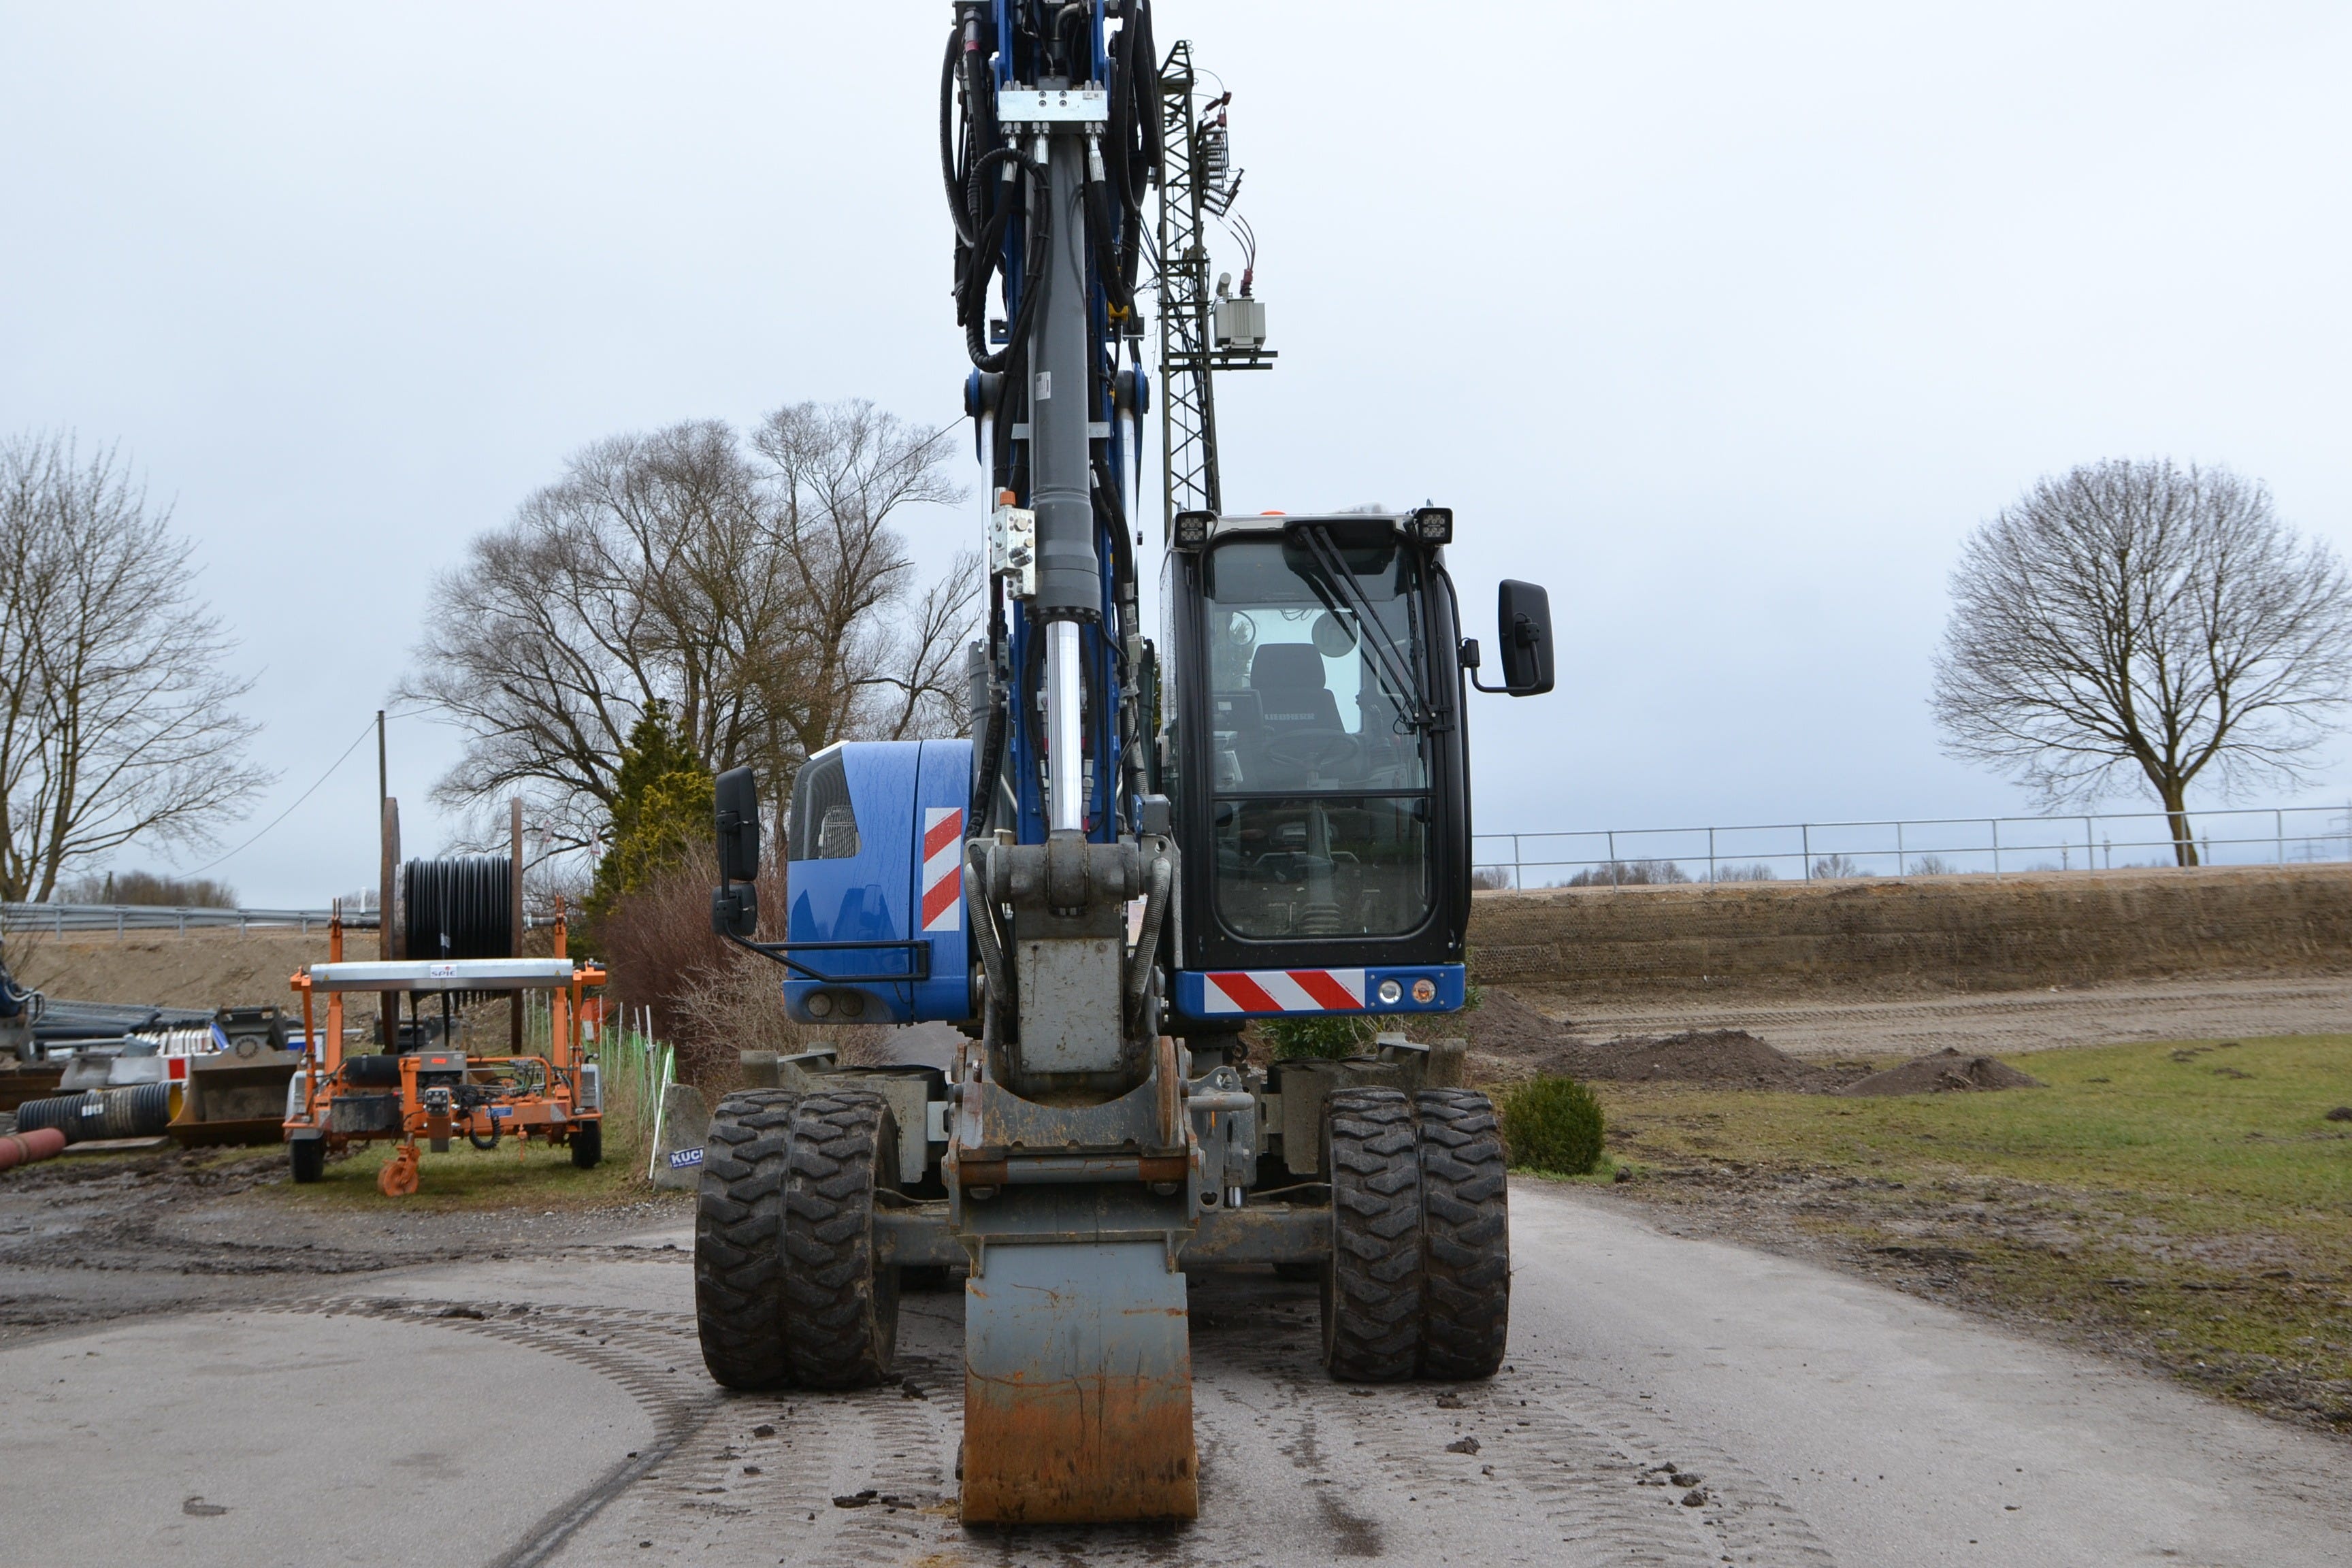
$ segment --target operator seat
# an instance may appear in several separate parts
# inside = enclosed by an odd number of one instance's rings
[[[1335,695],[1326,687],[1324,658],[1311,644],[1267,644],[1257,647],[1253,657],[1249,683],[1258,699],[1260,723],[1250,769],[1254,787],[1283,789],[1308,785],[1315,770],[1301,764],[1298,752],[1281,758],[1269,750],[1286,737],[1314,735],[1346,738]]]
[[[1323,657],[1311,644],[1268,644],[1260,645],[1255,651],[1249,678],[1251,688],[1260,694],[1260,717],[1265,729],[1271,734],[1313,731],[1344,733],[1335,696],[1327,688]]]

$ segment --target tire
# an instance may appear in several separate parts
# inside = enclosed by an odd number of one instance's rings
[[[799,1096],[786,1089],[756,1089],[726,1096],[710,1121],[698,1199],[695,1262],[697,1326],[706,1365],[716,1382],[733,1390],[758,1390],[782,1386],[788,1377],[784,1339],[782,1214],[791,1126]]]
[[[575,1126],[570,1133],[569,1143],[572,1163],[577,1170],[592,1170],[602,1162],[601,1121],[589,1121]]]
[[[1327,1100],[1322,1161],[1332,1183],[1332,1253],[1322,1277],[1323,1359],[1333,1377],[1352,1382],[1393,1382],[1412,1378],[1416,1368],[1422,1318],[1421,1172],[1412,1105],[1403,1092],[1390,1088],[1336,1090]]]
[[[1422,1198],[1422,1323],[1418,1373],[1424,1378],[1458,1381],[1490,1378],[1502,1364],[1507,1334],[1510,1281],[1506,1160],[1495,1109],[1486,1094],[1464,1089],[1421,1089],[1415,1097]]]
[[[289,1165],[293,1181],[298,1184],[313,1184],[322,1179],[326,1152],[325,1139],[321,1138],[305,1138],[290,1142],[288,1146]]]
[[[898,1134],[886,1101],[871,1091],[842,1090],[811,1094],[801,1100],[793,1121],[783,1220],[785,1351],[794,1385],[820,1389],[866,1388],[883,1381],[894,1360],[898,1301],[898,1269],[876,1268],[874,1221],[877,1190],[895,1184]]]

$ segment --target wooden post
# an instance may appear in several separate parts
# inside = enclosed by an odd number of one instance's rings
[[[382,803],[378,957],[386,962],[404,957],[398,920],[399,882],[401,865],[400,825],[397,800],[386,795]],[[397,1050],[398,1042],[399,992],[379,994],[380,1032],[384,1050]]]

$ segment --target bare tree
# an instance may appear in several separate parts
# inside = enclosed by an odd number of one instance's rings
[[[415,670],[398,695],[448,713],[469,735],[465,755],[436,789],[436,799],[460,810],[530,792],[559,852],[593,843],[610,818],[622,742],[650,703],[660,700],[699,755],[715,769],[757,765],[781,798],[803,758],[836,740],[936,721],[975,615],[978,563],[961,557],[924,592],[894,520],[907,507],[960,499],[944,471],[952,451],[939,431],[908,426],[864,403],[782,408],[763,423],[749,453],[728,426],[708,421],[600,442],[572,458],[563,478],[526,500],[510,524],[476,539],[465,564],[439,578]]]
[[[775,500],[774,545],[790,572],[803,610],[802,680],[777,694],[777,710],[793,728],[803,757],[847,735],[905,739],[922,723],[961,730],[961,658],[974,624],[982,573],[977,552],[960,552],[914,603],[912,616],[884,616],[907,605],[917,572],[889,519],[908,505],[952,503],[962,495],[943,472],[950,454],[944,429],[912,426],[861,400],[831,405],[802,403],[774,411],[756,432],[755,446],[768,462]]]
[[[2189,784],[2209,774],[2226,793],[2257,781],[2296,784],[2352,692],[2352,591],[2340,561],[2320,542],[2305,542],[2275,517],[2266,489],[2227,470],[2112,459],[2043,479],[1970,537],[1952,581],[1954,604],[1931,699],[1952,755],[2005,769],[2032,786],[2046,805],[2095,798],[2137,773],[2155,793],[2168,819],[2178,864],[2199,863],[2186,805]]]
[[[194,592],[193,543],[171,531],[169,508],[153,509],[112,448],[82,458],[70,437],[20,437],[0,444],[0,897],[46,900],[71,870],[136,840],[152,845],[200,845],[241,812],[270,776],[243,761],[256,726],[231,710],[251,684],[222,669],[232,643]]]

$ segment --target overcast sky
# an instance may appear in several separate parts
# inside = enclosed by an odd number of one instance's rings
[[[1958,542],[2041,473],[2114,455],[2224,463],[2267,481],[2290,521],[2352,549],[2347,152],[2352,143],[2352,10],[2341,5],[1433,5],[1161,0],[1157,25],[1227,83],[1278,370],[1219,386],[1230,510],[1449,502],[1460,520],[1452,564],[1479,622],[1500,574],[1548,583],[1561,634],[1560,690],[1534,701],[1478,699],[1473,731],[1481,830],[1954,815],[2023,809],[2021,791],[1940,755],[1924,701]],[[283,812],[363,730],[404,667],[435,571],[597,437],[698,416],[747,423],[783,401],[864,395],[919,422],[956,418],[966,363],[947,296],[950,230],[936,174],[934,99],[945,4],[135,5],[0,3],[0,431],[64,429],[123,448],[199,545],[206,592],[236,629],[276,788],[222,850]],[[313,904],[374,879],[373,747],[365,744],[280,825],[215,868],[251,904]],[[456,752],[451,733],[413,716],[393,723],[391,776],[416,853],[441,840],[424,795]],[[978,541],[978,501],[918,523],[925,545]]]

